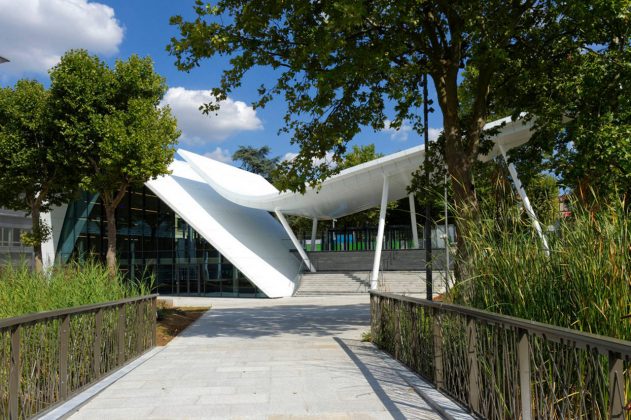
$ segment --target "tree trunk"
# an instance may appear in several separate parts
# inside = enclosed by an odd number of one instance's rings
[[[459,55],[448,62],[448,66],[442,71],[432,74],[437,93],[438,101],[443,113],[443,122],[445,141],[445,158],[453,189],[454,206],[456,211],[457,247],[458,258],[456,258],[455,273],[458,280],[466,279],[471,274],[468,269],[471,265],[465,242],[468,235],[468,226],[476,220],[479,214],[479,209],[473,181],[473,166],[477,159],[480,138],[484,123],[491,72],[488,68],[481,69],[478,77],[475,100],[471,114],[471,121],[465,135],[460,119],[458,93],[458,71]]]
[[[455,120],[448,121],[444,118],[446,141],[445,156],[452,185],[454,205],[456,211],[457,249],[457,256],[454,269],[456,280],[466,280],[471,274],[469,268],[471,266],[466,246],[466,239],[468,235],[468,228],[478,215],[478,206],[473,179],[473,163],[477,157],[477,151],[471,152],[468,147],[464,147],[461,133],[457,125],[459,121]],[[468,139],[467,143],[475,139]]]
[[[107,236],[108,240],[107,246],[106,259],[109,275],[112,280],[115,279],[117,272],[116,241],[117,237],[116,222],[116,209],[125,195],[129,184],[125,183],[116,191],[101,191],[102,202],[105,209],[106,217],[108,224],[108,232]]]
[[[107,204],[104,200],[104,204],[107,222],[107,247],[106,258],[107,266],[110,278],[113,279],[116,277],[117,269],[116,244],[116,237],[117,235],[115,214],[116,204],[109,202]]]
[[[33,204],[31,206],[32,228],[32,232],[35,238],[40,234],[41,229],[40,210],[38,200],[33,200]],[[33,243],[34,265],[34,269],[36,273],[43,273],[43,260],[41,242]]]

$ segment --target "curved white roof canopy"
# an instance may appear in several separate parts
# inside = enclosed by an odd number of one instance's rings
[[[346,169],[322,182],[319,188],[308,188],[305,194],[290,192],[280,192],[263,177],[191,152],[179,149],[178,153],[202,179],[227,200],[245,207],[269,211],[280,211],[285,214],[296,215],[312,218],[325,219],[337,218],[379,206],[384,176],[389,177],[389,188],[388,201],[398,200],[408,195],[406,188],[410,183],[412,173],[418,169],[424,158],[424,146],[421,145]],[[501,154],[500,146],[506,151],[527,142],[531,135],[532,122],[525,124],[521,121],[512,121],[509,117],[486,124],[485,129],[493,128],[505,124],[493,140],[495,145],[489,154],[482,159],[487,160]]]

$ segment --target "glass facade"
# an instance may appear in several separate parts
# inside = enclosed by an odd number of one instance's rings
[[[144,275],[153,275],[158,292],[162,294],[239,297],[266,297],[263,293],[191,227],[147,188],[143,186],[142,190],[130,190],[117,208],[116,214],[118,262],[121,270],[131,279],[140,278]],[[97,195],[83,192],[79,199],[69,204],[63,225],[56,258],[61,262],[93,256],[104,260],[107,244],[107,222],[104,209]]]

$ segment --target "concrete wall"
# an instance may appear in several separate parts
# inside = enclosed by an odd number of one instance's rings
[[[374,251],[325,251],[321,252],[307,252],[308,256],[318,272],[325,271],[371,271],[374,257]],[[409,249],[407,250],[383,250],[381,260],[381,270],[386,271],[421,271],[425,269],[425,250],[421,249]],[[432,254],[434,265],[434,269],[439,270],[444,269],[445,261],[445,249],[435,249]]]

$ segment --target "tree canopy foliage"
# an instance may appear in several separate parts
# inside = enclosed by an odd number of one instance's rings
[[[421,125],[418,108],[422,100],[420,89],[422,75],[427,72],[432,78],[442,112],[445,137],[445,154],[457,204],[475,203],[470,170],[480,151],[480,136],[488,115],[492,91],[507,88],[516,81],[516,67],[542,68],[536,64],[545,59],[558,64],[568,53],[593,40],[582,35],[585,31],[572,25],[585,4],[574,6],[565,2],[525,0],[513,2],[495,1],[384,1],[368,2],[343,0],[322,2],[299,0],[290,2],[222,0],[213,5],[199,1],[195,5],[196,18],[189,23],[179,16],[172,17],[172,23],[178,26],[181,36],[167,47],[176,56],[179,69],[190,70],[204,59],[217,55],[231,55],[231,66],[224,71],[221,84],[213,90],[218,99],[225,99],[231,90],[239,86],[247,71],[256,66],[267,66],[275,69],[278,76],[273,86],[260,86],[257,106],[263,106],[276,96],[282,95],[288,105],[285,130],[292,133],[292,141],[300,145],[300,154],[295,160],[282,164],[293,183],[289,188],[303,190],[305,180],[314,183],[334,170],[324,164],[313,165],[313,158],[323,158],[330,149],[338,161],[345,151],[346,143],[365,126],[382,129],[387,118],[385,105],[391,100],[395,103],[394,127],[409,119],[420,134]],[[458,88],[463,70],[470,71],[471,94],[467,107],[461,107]],[[503,86],[496,86],[494,79],[501,79]]]
[[[280,159],[278,156],[270,158],[268,156],[270,152],[270,146],[265,145],[259,148],[248,146],[241,146],[232,154],[232,160],[236,162],[240,162],[241,169],[258,174],[271,182],[272,180],[272,173],[275,169]]]
[[[83,50],[72,50],[65,54],[58,65],[50,71],[53,123],[59,131],[69,155],[75,159],[73,163],[82,176],[81,185],[84,189],[99,193],[104,205],[107,218],[108,243],[107,260],[111,274],[116,268],[116,231],[115,210],[127,191],[129,187],[140,186],[147,181],[168,172],[168,165],[172,162],[179,131],[169,108],[157,106],[166,91],[165,79],[154,72],[152,60],[132,55],[127,61],[117,60],[114,68],[110,68],[96,56],[92,56]]]
[[[503,109],[510,100],[513,109],[520,108],[535,116],[536,136],[513,156],[524,173],[533,173],[533,168],[554,172],[564,186],[573,190],[585,205],[592,199],[618,200],[620,196],[631,194],[631,74],[631,1],[611,2],[599,1],[586,5],[577,5],[575,25],[588,34],[591,43],[568,53],[554,66],[545,61],[540,63],[541,72],[533,74],[533,70],[519,64],[518,82],[511,95],[505,94],[498,97],[495,105]]]
[[[70,167],[66,151],[55,132],[51,127],[49,93],[40,82],[32,80],[19,80],[13,88],[9,87],[0,89],[0,206],[30,213],[32,221],[32,232],[22,238],[23,243],[33,246],[36,270],[40,271],[42,267],[41,243],[48,239],[50,227],[45,225],[40,219],[40,213],[49,210],[51,206],[63,203],[71,198],[77,183],[75,173]]]

